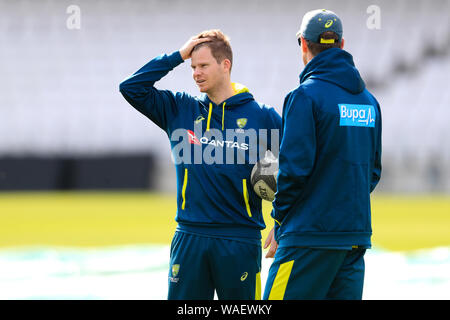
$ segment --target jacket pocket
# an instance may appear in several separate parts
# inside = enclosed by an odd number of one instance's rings
[[[186,192],[188,180],[188,170],[189,169],[185,168],[184,178],[183,182],[182,193],[182,202],[181,209],[183,210],[185,209],[186,201]]]
[[[243,196],[247,213],[249,217],[252,217],[251,211],[249,203],[249,196],[247,186],[247,179],[243,179],[242,181],[243,189]]]

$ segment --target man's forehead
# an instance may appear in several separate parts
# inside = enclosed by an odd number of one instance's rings
[[[194,60],[200,61],[214,59],[211,50],[208,46],[204,45],[199,48],[194,50],[191,55],[191,61]]]

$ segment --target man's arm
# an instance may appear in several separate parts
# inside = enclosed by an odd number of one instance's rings
[[[373,168],[371,183],[370,188],[370,192],[372,192],[375,188],[380,180],[381,176],[382,166],[381,162],[382,146],[382,128],[381,113],[379,105],[377,105],[379,111],[379,120],[378,122],[379,124],[377,128],[377,143],[374,162],[374,170]]]
[[[277,231],[283,220],[286,215],[302,193],[305,183],[313,168],[316,154],[315,124],[312,101],[300,90],[286,97],[285,104],[283,110],[283,128],[279,159],[279,171],[277,179],[277,190],[273,204],[272,216],[275,220],[275,236],[277,239]]]
[[[279,157],[280,143],[281,134],[282,120],[280,116],[277,111],[273,108],[269,108],[268,113],[268,119],[267,123],[268,133],[268,144],[267,148],[271,150],[275,157],[277,158]]]
[[[153,59],[135,73],[120,84],[120,91],[126,100],[136,109],[151,120],[162,129],[166,131],[168,126],[168,120],[174,117],[177,113],[176,98],[173,92],[166,90],[158,90],[154,87],[154,83],[163,77],[176,66],[183,62],[178,50],[170,55],[161,55]]]
[[[153,59],[131,76],[122,82],[119,87],[122,94],[127,101],[135,108],[164,130],[167,131],[169,119],[175,117],[177,110],[177,96],[172,92],[168,90],[157,90],[154,86],[155,82],[159,80],[174,68],[191,57],[191,53],[195,45],[209,40],[207,38],[197,39],[193,37],[187,41],[180,50],[169,55],[163,54]]]
[[[274,155],[277,159],[279,156],[280,142],[281,134],[282,120],[280,116],[277,111],[273,108],[268,108],[268,118],[267,122],[268,136],[268,143],[267,147]],[[269,248],[269,249],[265,257],[268,258],[273,258],[277,249],[278,245],[274,237],[274,229],[272,229],[266,239],[264,245],[263,249]]]

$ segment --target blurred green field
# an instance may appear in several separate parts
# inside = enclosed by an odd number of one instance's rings
[[[10,193],[0,193],[0,247],[32,246],[63,246],[86,247],[152,243],[169,244],[176,227],[174,219],[176,209],[175,196],[142,192],[30,192]],[[390,196],[376,194],[372,199],[373,245],[380,248],[396,251],[404,251],[441,246],[450,246],[450,196]],[[267,226],[273,226],[269,215],[271,207],[270,202],[264,202],[264,213]],[[263,240],[269,231],[267,227],[263,232]]]

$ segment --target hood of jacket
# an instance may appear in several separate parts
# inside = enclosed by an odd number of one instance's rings
[[[234,89],[235,94],[219,104],[221,107],[225,102],[226,108],[233,108],[249,102],[254,100],[254,96],[250,93],[248,88],[244,85],[237,83],[232,83],[233,91]],[[214,106],[218,106],[214,102],[210,100],[207,94],[203,93],[198,99],[200,101],[207,107],[210,103]]]
[[[365,89],[365,84],[356,68],[351,54],[344,50],[336,48],[331,48],[320,53],[311,60],[300,74],[300,84],[309,79],[317,79],[330,82],[340,87],[353,94],[357,94],[361,92]]]

